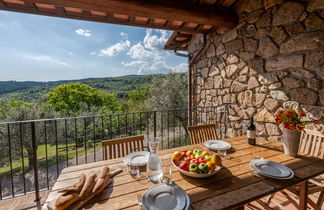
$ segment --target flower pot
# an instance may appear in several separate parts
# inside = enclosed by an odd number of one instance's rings
[[[283,130],[283,134],[282,139],[284,146],[284,154],[295,157],[296,155],[297,157],[298,153],[300,141],[301,132],[297,131],[296,129],[292,130],[291,130],[284,128]]]

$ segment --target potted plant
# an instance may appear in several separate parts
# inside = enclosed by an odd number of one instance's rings
[[[284,153],[287,155],[294,156],[294,157],[298,155],[299,144],[300,142],[300,137],[301,133],[305,127],[305,125],[313,123],[316,124],[322,124],[322,121],[318,120],[303,120],[306,116],[305,112],[302,112],[304,111],[298,113],[291,108],[290,108],[283,110],[279,110],[276,115],[275,120],[278,125],[282,124],[283,126],[283,134],[282,138],[284,146]]]

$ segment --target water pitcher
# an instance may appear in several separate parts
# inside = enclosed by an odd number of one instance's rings
[[[149,138],[148,144],[149,142],[150,154],[147,166],[148,179],[152,181],[153,182],[159,182],[160,180],[163,176],[162,169],[162,165],[161,160],[158,154],[157,153],[160,140],[158,138],[154,137],[150,139]]]

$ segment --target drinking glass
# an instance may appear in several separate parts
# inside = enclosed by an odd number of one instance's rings
[[[263,142],[262,142],[264,138],[261,136],[263,136],[263,132],[262,131],[258,131],[256,132],[257,142],[256,141],[257,145],[263,145]]]
[[[218,150],[218,154],[223,157],[225,158],[227,154],[227,149],[223,150]]]
[[[163,182],[169,185],[172,185],[172,168],[171,166],[167,166],[163,168]]]
[[[253,159],[263,159],[263,152],[262,148],[255,147],[253,150]]]
[[[131,176],[138,176],[140,175],[139,164],[140,163],[133,161],[131,161],[127,164],[128,170]]]

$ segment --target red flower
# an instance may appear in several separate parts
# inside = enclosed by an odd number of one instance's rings
[[[291,110],[287,110],[286,112],[286,116],[289,118],[291,118],[293,115],[293,111]]]
[[[277,117],[276,118],[275,120],[278,125],[282,123],[282,120]]]
[[[301,124],[297,124],[296,127],[296,128],[300,133],[305,127],[305,125]]]
[[[302,111],[299,113],[300,117],[306,117],[306,113],[303,111]]]
[[[294,130],[295,127],[293,122],[285,122],[284,126],[285,128],[290,130]]]
[[[313,123],[319,125],[319,124],[323,124],[324,123],[320,120],[313,120]]]

